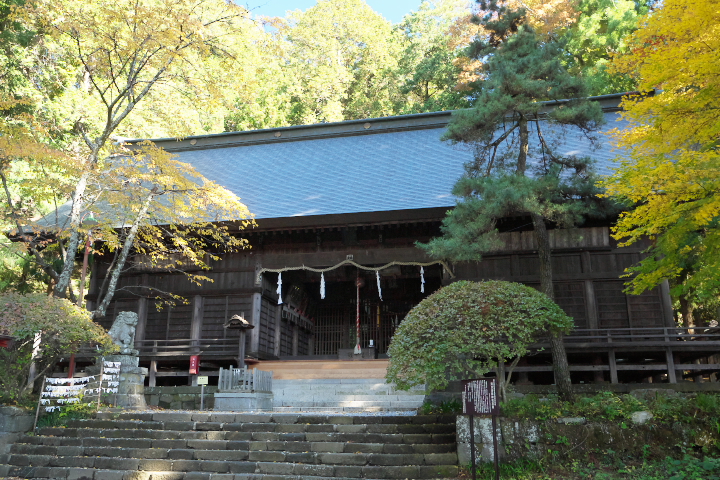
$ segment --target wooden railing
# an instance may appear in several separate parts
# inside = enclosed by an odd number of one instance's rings
[[[245,367],[241,369],[231,367],[228,369],[219,368],[218,390],[223,391],[258,392],[272,392],[272,371],[262,371],[257,369],[249,370]]]
[[[166,356],[186,356],[193,355],[234,357],[238,356],[238,344],[239,340],[236,338],[221,338],[217,339],[194,339],[151,340],[135,341],[135,348],[139,351],[141,356],[161,357]]]
[[[720,328],[716,327],[637,327],[632,328],[586,329],[574,329],[565,339],[565,343],[571,346],[574,344],[590,342],[595,343],[633,343],[654,344],[663,343],[672,346],[676,342],[720,342]]]
[[[636,344],[641,344],[645,346],[679,346],[678,342],[707,342],[720,344],[720,327],[643,327],[640,328],[579,329],[575,329],[565,337],[565,342],[568,347],[580,347],[586,344],[594,346],[610,345],[617,346]],[[214,338],[212,339],[199,339],[145,340],[136,342],[135,347],[143,357],[159,357],[201,355],[205,357],[224,357],[235,358],[238,353],[238,338]],[[547,339],[539,338],[538,345],[547,344]]]

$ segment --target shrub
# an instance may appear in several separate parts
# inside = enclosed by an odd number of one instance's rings
[[[435,292],[410,311],[396,332],[388,351],[390,358],[387,376],[388,382],[395,382],[400,390],[425,383],[429,389],[443,389],[452,380],[475,378],[493,370],[502,361],[516,360],[529,353],[529,348],[538,335],[549,330],[568,332],[572,326],[572,319],[565,314],[560,307],[542,293],[521,284],[501,281],[476,282],[458,281]]]
[[[0,371],[0,401],[8,403],[23,403],[32,386],[31,365],[35,365],[36,376],[40,377],[50,371],[60,358],[76,353],[84,345],[98,345],[100,354],[116,349],[111,339],[102,327],[92,321],[89,312],[75,305],[68,300],[55,298],[42,294],[23,294],[8,292],[0,295],[0,333],[14,337],[14,345],[7,349],[0,348],[0,363],[5,366]],[[34,344],[37,333],[40,341],[34,354]]]

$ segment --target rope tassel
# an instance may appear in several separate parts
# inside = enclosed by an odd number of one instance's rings
[[[277,292],[278,298],[278,304],[282,304],[282,280],[281,273],[278,273],[278,284],[276,294]]]
[[[320,295],[321,299],[325,299],[326,289],[325,291],[325,286],[324,273],[321,273],[320,291]]]

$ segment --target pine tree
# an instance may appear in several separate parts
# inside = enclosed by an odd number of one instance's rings
[[[556,147],[563,130],[573,126],[593,141],[592,133],[604,122],[600,105],[586,100],[586,89],[581,79],[571,76],[562,66],[562,46],[551,38],[544,38],[527,23],[525,10],[512,10],[493,1],[479,1],[483,16],[476,18],[486,32],[470,46],[470,55],[483,63],[480,79],[475,85],[474,108],[455,112],[444,139],[470,145],[475,153],[474,161],[466,166],[466,174],[454,185],[453,194],[460,198],[454,210],[449,212],[442,225],[443,235],[422,246],[431,256],[459,261],[481,259],[483,253],[497,249],[500,245],[496,224],[499,219],[511,215],[529,215],[532,221],[540,260],[541,291],[554,300],[548,224],[569,228],[580,224],[587,215],[602,214],[603,206],[597,198],[591,159],[559,154]],[[572,399],[572,387],[562,334],[549,333],[556,384],[562,399]]]

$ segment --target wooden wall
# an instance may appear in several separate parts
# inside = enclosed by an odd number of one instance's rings
[[[351,255],[356,262],[365,265],[380,265],[393,261],[430,261],[413,243],[418,238],[425,239],[437,235],[439,221],[409,225],[405,230],[402,225],[380,226],[360,230],[354,235],[341,235],[342,228],[330,233],[346,240],[333,240],[328,232],[317,234],[310,228],[299,233],[295,244],[291,232],[265,236],[252,250],[224,255],[220,260],[211,262],[212,271],[203,273],[213,281],[197,285],[191,282],[181,273],[149,269],[140,262],[120,279],[118,292],[105,317],[98,321],[108,328],[120,310],[137,311],[141,320],[138,340],[197,339],[227,338],[238,333],[225,331],[221,325],[233,314],[243,314],[257,327],[248,332],[246,352],[261,356],[277,356],[313,354],[313,333],[311,328],[301,328],[284,316],[276,294],[276,274],[264,274],[261,282],[256,283],[259,269],[299,266],[325,267],[337,264]],[[672,319],[667,294],[658,289],[636,296],[623,294],[623,270],[641,259],[641,248],[619,248],[610,237],[608,226],[572,230],[550,230],[550,238],[553,249],[553,264],[556,300],[575,321],[578,328],[602,328],[672,326]],[[482,262],[465,262],[452,265],[456,278],[445,275],[442,283],[463,279],[474,280],[497,279],[520,282],[535,287],[539,286],[537,253],[533,233],[526,231],[513,231],[500,234],[505,246],[500,251],[484,256]],[[188,298],[188,303],[157,309],[152,298],[158,292],[168,292]],[[354,296],[341,302],[354,301]]]
[[[551,245],[554,250],[552,259],[555,300],[575,320],[576,328],[601,328],[658,327],[673,326],[672,315],[664,301],[662,289],[657,288],[639,295],[624,294],[624,281],[621,277],[626,268],[641,260],[640,248],[618,248],[611,240],[608,226],[574,230],[550,230]],[[532,232],[514,232],[500,235],[505,241],[505,249],[483,257],[482,262],[462,262],[454,265],[455,280],[446,279],[446,283],[456,280],[502,280],[519,282],[539,289],[539,261]]]

